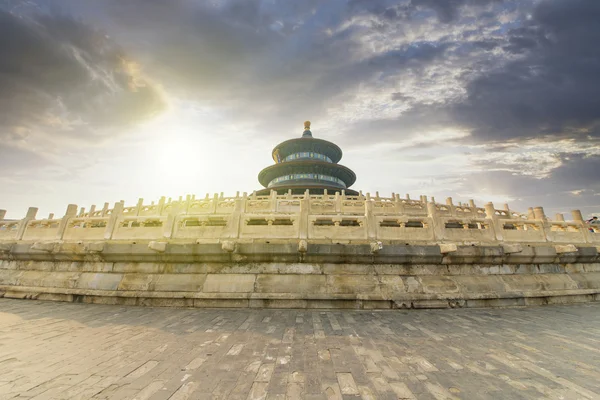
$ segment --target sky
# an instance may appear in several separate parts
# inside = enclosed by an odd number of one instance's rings
[[[434,196],[436,200],[489,202],[524,212],[531,206],[543,206],[548,216],[580,208],[586,217],[600,212],[600,0],[322,0],[0,0],[0,209],[7,209],[7,218],[23,218],[28,207],[35,206],[42,217],[52,212],[61,217],[70,203],[85,207],[123,200],[133,206],[141,196],[147,204],[160,198],[221,192],[228,196],[260,189],[257,172],[272,163],[271,150],[279,142],[301,136],[305,119],[312,121],[312,136],[335,142],[345,153],[340,163],[354,170],[358,178],[352,189],[388,196],[392,193]]]

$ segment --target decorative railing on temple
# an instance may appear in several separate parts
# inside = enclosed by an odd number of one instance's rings
[[[270,196],[240,195],[229,197],[217,194],[200,199],[192,196],[175,200],[162,198],[157,203],[145,204],[141,198],[135,206],[125,206],[123,202],[117,202],[111,209],[106,202],[101,210],[92,205],[88,211],[70,204],[64,216],[57,219],[52,215],[44,219],[36,219],[37,208],[31,207],[23,220],[4,220],[5,211],[0,210],[0,241],[51,241],[162,240],[279,239],[304,239],[342,243],[369,241],[395,242],[460,243],[481,244],[499,242],[529,243],[552,242],[556,243],[600,245],[600,225],[589,225],[584,222],[580,211],[572,210],[572,221],[565,221],[563,214],[557,214],[553,220],[546,216],[542,207],[530,208],[526,214],[515,212],[506,205],[497,210],[491,202],[480,208],[471,200],[466,204],[454,204],[450,197],[443,205],[422,195],[418,200],[393,194],[390,198],[367,195],[348,196],[343,193],[316,195],[278,195],[273,190]]]

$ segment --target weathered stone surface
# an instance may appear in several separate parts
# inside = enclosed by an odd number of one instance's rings
[[[105,242],[89,242],[85,244],[85,249],[90,252],[101,252],[103,251],[105,246]]]
[[[150,241],[148,245],[149,250],[150,249],[161,253],[166,251],[168,243],[163,241]]]
[[[442,254],[453,253],[451,252],[456,252],[458,248],[456,243],[443,243],[439,245],[440,251]]]
[[[203,292],[212,293],[250,293],[254,291],[254,287],[256,276],[251,274],[227,274],[223,275],[209,274],[206,277],[203,287]]]
[[[519,243],[506,243],[501,245],[505,254],[508,254],[519,253],[523,251],[523,246]]]
[[[164,291],[165,292],[197,292],[202,290],[206,278],[206,274],[160,274],[155,278],[154,285],[154,290],[158,292]]]
[[[347,308],[396,307],[413,307],[417,301],[420,307],[436,305],[421,300],[449,300],[448,307],[504,304],[491,300],[510,298],[514,304],[548,303],[551,297],[560,297],[562,302],[572,296],[575,302],[584,299],[595,300],[600,291],[600,268],[595,247],[580,247],[577,252],[558,256],[553,244],[523,246],[522,252],[506,254],[502,246],[457,246],[456,251],[442,256],[439,245],[386,244],[379,253],[371,253],[368,244],[314,244],[306,254],[299,253],[293,243],[243,243],[232,253],[225,252],[216,244],[170,244],[163,253],[148,249],[148,243],[107,243],[101,253],[90,255],[81,244],[65,245],[57,252],[33,251],[22,243],[13,245],[8,256],[0,254],[0,291],[21,298],[43,298],[102,303],[150,305],[148,304],[198,306],[220,302],[224,305],[283,307],[287,304],[308,308],[321,306]],[[263,261],[247,261],[241,251],[249,251],[248,258],[254,257]],[[417,263],[416,260],[438,260],[430,263]],[[197,257],[203,262],[192,262]]]
[[[93,273],[82,273],[79,278],[77,282],[77,288],[83,289],[100,290],[117,290],[119,284],[123,278],[123,274],[111,273],[113,274]]]
[[[127,273],[129,274],[124,274],[119,284],[117,289],[124,291],[145,291],[154,290],[154,280],[157,275],[145,274],[131,274]]]
[[[572,244],[567,244],[569,245],[555,245],[554,247],[557,254],[568,253],[576,253],[578,249],[577,248],[576,246]]]
[[[375,295],[379,294],[379,281],[376,276],[364,275],[329,275],[327,278],[327,293],[339,293],[363,295]]]
[[[327,277],[322,275],[279,275],[263,274],[256,277],[256,292],[259,293],[317,293],[327,293]]]

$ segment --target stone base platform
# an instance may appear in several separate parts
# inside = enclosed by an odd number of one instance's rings
[[[49,247],[15,245],[0,256],[0,297],[123,305],[185,307],[315,308],[377,309],[420,308],[500,307],[588,302],[600,300],[600,262],[596,247],[571,248],[569,253],[555,246],[543,245],[506,249],[501,246],[466,246],[412,245],[385,246],[381,249],[366,245],[310,244],[300,251],[290,243],[248,243],[243,245],[211,244],[170,244],[155,252],[149,243],[107,243],[91,252],[89,244],[75,243],[59,243]]]

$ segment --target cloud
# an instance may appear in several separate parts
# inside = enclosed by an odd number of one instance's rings
[[[427,8],[435,11],[440,22],[449,23],[456,19],[464,6],[480,6],[495,2],[500,2],[503,0],[412,0],[411,5],[418,8]]]
[[[228,0],[216,2],[180,0],[107,0],[100,3],[75,0],[40,0],[37,7],[0,7],[0,87],[0,154],[23,154],[22,158],[64,166],[92,164],[106,153],[90,153],[86,148],[99,143],[111,150],[106,140],[138,126],[137,135],[127,146],[119,145],[120,163],[126,163],[148,137],[195,135],[196,128],[201,141],[215,134],[231,143],[250,138],[247,152],[254,152],[259,140],[269,143],[300,134],[303,120],[313,120],[313,135],[335,141],[346,151],[345,162],[373,156],[358,174],[369,184],[380,178],[377,184],[426,186],[438,176],[436,186],[471,194],[488,187],[487,194],[514,198],[545,193],[553,205],[558,197],[590,200],[596,193],[591,168],[596,166],[599,127],[600,56],[594,46],[600,39],[600,2],[580,0],[370,0],[292,1]],[[153,128],[139,124],[163,112]],[[391,179],[379,171],[393,171]],[[167,99],[171,112],[165,113]]]
[[[46,150],[73,143],[92,143],[106,136],[125,131],[127,127],[147,119],[164,108],[165,104],[158,89],[144,77],[138,65],[111,38],[80,21],[62,14],[48,13],[14,7],[13,11],[0,7],[0,96],[0,148],[15,148],[26,144],[34,148],[47,146]]]
[[[500,68],[483,73],[466,85],[466,99],[451,109],[457,123],[466,125],[472,129],[474,138],[483,141],[499,141],[538,137],[543,136],[548,138],[577,137],[585,141],[588,136],[600,137],[600,98],[597,94],[600,90],[600,54],[597,50],[597,44],[600,39],[600,2],[585,0],[547,0],[539,3],[523,26],[510,30],[504,50],[519,57]]]

